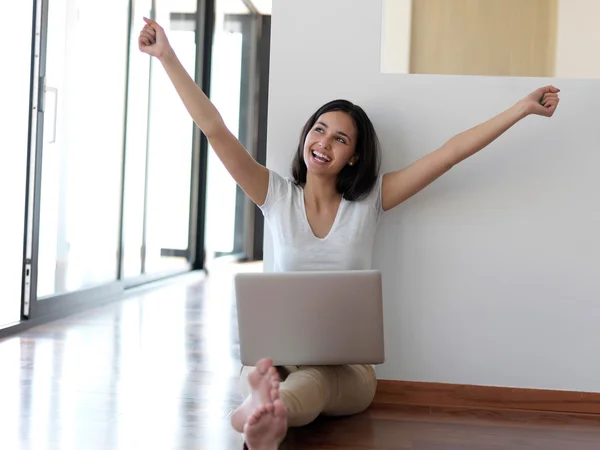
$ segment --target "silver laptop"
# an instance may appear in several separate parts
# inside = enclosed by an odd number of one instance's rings
[[[332,365],[355,364],[381,364],[385,361],[381,273],[377,271],[342,271],[334,272],[241,273],[235,276],[235,288],[237,307],[241,361],[243,365],[252,366],[260,359],[266,357],[272,358],[275,365]]]

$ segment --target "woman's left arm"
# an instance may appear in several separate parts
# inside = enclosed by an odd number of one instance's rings
[[[558,94],[559,90],[551,85],[538,89],[518,102],[514,106],[491,119],[483,123],[453,137],[437,150],[421,158],[409,166],[401,170],[384,174],[382,192],[383,210],[389,210],[411,197],[448,171],[455,165],[486,147],[519,121],[531,114],[550,117],[554,114],[559,102]]]

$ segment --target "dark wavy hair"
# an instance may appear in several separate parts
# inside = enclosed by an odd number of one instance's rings
[[[302,131],[296,154],[292,163],[292,175],[296,184],[306,183],[307,169],[304,159],[304,144],[308,134],[320,116],[326,113],[334,111],[342,111],[349,115],[353,120],[356,130],[357,137],[355,147],[357,158],[356,163],[352,166],[347,165],[339,173],[336,182],[336,189],[347,200],[352,201],[359,200],[369,194],[376,182],[380,167],[380,145],[372,123],[362,108],[346,100],[338,99],[327,103],[318,109],[307,121]]]

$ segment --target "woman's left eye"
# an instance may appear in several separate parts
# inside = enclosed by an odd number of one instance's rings
[[[342,138],[337,138],[338,141],[344,144],[347,142]]]

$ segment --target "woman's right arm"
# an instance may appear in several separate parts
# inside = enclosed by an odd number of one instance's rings
[[[189,75],[181,63],[170,45],[163,29],[153,20],[144,18],[146,25],[140,33],[139,42],[140,51],[155,57],[160,61],[194,122],[206,136],[215,152],[233,178],[255,204],[262,205],[266,199],[269,179],[268,169],[256,162],[239,141],[227,128],[219,112],[199,87]]]

